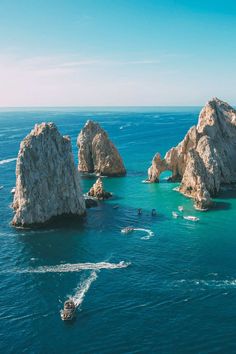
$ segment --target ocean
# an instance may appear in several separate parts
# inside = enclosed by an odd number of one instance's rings
[[[200,213],[193,209],[193,202],[172,189],[179,184],[167,182],[168,173],[162,173],[160,184],[143,184],[153,156],[157,151],[162,154],[182,140],[188,129],[197,122],[200,107],[129,108],[0,109],[0,187],[0,244],[0,353],[94,353],[98,354],[143,353],[173,354],[198,353],[236,353],[236,260],[235,256],[236,242],[236,191],[225,191],[217,198],[214,210]],[[28,134],[35,124],[44,121],[54,121],[60,132],[71,137],[76,165],[78,161],[76,142],[77,136],[87,119],[98,121],[107,132],[119,150],[128,172],[125,178],[103,178],[105,188],[114,194],[113,199],[102,203],[96,208],[88,209],[86,218],[81,221],[60,219],[55,223],[42,229],[30,230],[15,229],[11,227],[12,211],[10,207],[12,200],[11,190],[15,185],[15,165],[20,142]],[[60,320],[60,311],[64,302],[71,295],[78,306],[76,320],[69,323]],[[177,211],[178,205],[183,205],[185,214],[200,217],[198,222],[172,218],[172,211]],[[83,191],[87,192],[96,179],[92,176],[81,178]],[[152,231],[153,233],[138,230],[128,234],[122,234],[120,229],[130,226]],[[150,216],[153,208],[157,210],[157,216]],[[137,215],[137,208],[142,208],[142,215]],[[119,208],[113,208],[117,203]]]

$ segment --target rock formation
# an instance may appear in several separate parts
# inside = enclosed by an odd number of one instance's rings
[[[93,208],[98,206],[99,205],[97,200],[94,198],[87,195],[84,195],[86,208]]]
[[[158,182],[160,174],[166,170],[172,171],[172,175],[171,180],[181,182],[179,189],[180,192],[189,197],[195,198],[195,207],[200,210],[207,210],[211,205],[211,198],[217,195],[222,184],[229,184],[236,183],[236,111],[226,103],[216,98],[208,102],[201,112],[199,118],[197,126],[192,126],[181,143],[168,151],[162,160],[160,154],[156,154],[153,159],[152,164],[148,171],[149,182]]]
[[[30,133],[21,143],[16,166],[16,187],[14,196],[13,207],[15,214],[12,223],[15,226],[31,226],[44,223],[57,216],[64,215],[74,215],[79,216],[85,213],[85,202],[80,187],[79,173],[74,163],[71,146],[71,142],[69,137],[60,135],[56,127],[53,123],[44,123],[36,125]]]
[[[89,196],[96,198],[99,200],[104,200],[109,198],[113,196],[112,195],[110,192],[106,192],[104,189],[102,180],[100,179],[102,178],[98,178],[96,182],[91,188],[88,193]]]
[[[88,120],[79,135],[77,140],[77,144],[79,148],[79,171],[87,173],[95,173],[99,175],[108,176],[124,176],[126,172],[122,159],[114,144],[110,141],[108,136],[106,132],[102,129],[98,123]]]

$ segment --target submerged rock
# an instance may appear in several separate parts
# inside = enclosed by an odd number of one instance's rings
[[[31,226],[44,223],[57,216],[64,215],[75,215],[80,216],[85,213],[85,202],[81,191],[79,174],[74,163],[71,146],[71,142],[69,137],[60,135],[54,123],[44,123],[36,125],[30,133],[21,143],[16,166],[16,185],[13,204],[13,208],[15,213],[12,223],[15,226]]]
[[[96,198],[99,200],[103,200],[108,199],[112,197],[112,193],[108,192],[104,190],[103,183],[101,179],[102,178],[98,178],[94,185],[91,188],[88,193],[89,196]]]
[[[91,197],[90,197],[86,195],[85,198],[85,202],[86,208],[91,208],[96,207],[98,206],[98,202],[95,198]]]
[[[153,157],[152,166],[148,169],[149,182],[158,182],[160,174],[164,171],[168,170],[172,171],[172,175],[171,179],[174,181],[181,181],[179,191],[185,195],[194,199],[196,208],[200,210],[205,210],[212,206],[211,198],[217,195],[220,189],[221,184],[229,184],[236,183],[236,110],[226,103],[216,98],[208,102],[201,112],[197,126],[190,128],[182,142],[168,151],[163,160],[158,153]]]
[[[99,175],[108,176],[124,176],[126,172],[122,159],[118,151],[114,145],[110,140],[106,132],[102,129],[98,123],[88,120],[79,135],[77,140],[77,144],[79,148],[79,171],[87,173],[95,173]]]

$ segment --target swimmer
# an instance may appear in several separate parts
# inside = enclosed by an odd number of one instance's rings
[[[140,207],[138,210],[138,215],[141,215],[142,213],[142,209]]]

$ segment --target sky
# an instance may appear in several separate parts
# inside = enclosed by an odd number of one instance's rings
[[[192,105],[201,106],[209,99],[216,96],[233,105],[236,105],[236,0],[82,0],[0,0],[0,107],[49,106],[160,106]]]

